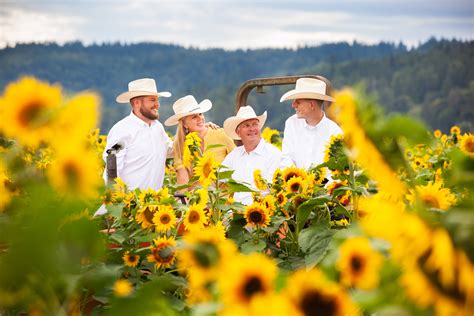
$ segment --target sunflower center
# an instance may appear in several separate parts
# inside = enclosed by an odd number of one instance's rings
[[[295,173],[289,173],[289,175],[288,173],[284,179],[286,183],[287,181],[288,183],[288,179],[289,181],[292,177],[296,177],[298,175]]]
[[[27,127],[36,120],[39,116],[41,112],[41,111],[44,107],[42,104],[34,102],[29,104],[22,109],[19,113],[19,114],[18,118],[20,123],[25,127]]]
[[[199,222],[200,218],[200,216],[198,212],[196,211],[190,211],[189,218],[189,223],[193,224]]]
[[[463,147],[467,152],[472,153],[474,152],[474,137],[469,137],[465,142]]]
[[[155,259],[159,262],[168,262],[170,258],[172,258],[174,254],[174,252],[172,248],[168,246],[165,246],[161,248],[156,250],[155,255]]]
[[[149,223],[152,223],[154,213],[153,215],[153,213],[150,209],[149,207],[146,207],[144,211],[144,215],[146,219]]]
[[[65,163],[63,167],[63,171],[66,179],[67,185],[67,186],[71,188],[75,188],[78,184],[79,178],[80,173],[77,167],[73,162],[69,161],[70,162]]]
[[[322,295],[318,292],[315,291],[305,294],[301,302],[300,307],[303,312],[304,316],[326,316],[324,315],[331,316],[337,314],[337,306],[335,301],[331,300],[331,298]]]
[[[160,221],[163,224],[168,224],[170,221],[170,216],[167,214],[165,214],[161,216]]]
[[[137,261],[138,260],[138,256],[136,255],[129,255],[129,261],[133,263]]]
[[[207,268],[215,264],[219,259],[220,255],[216,245],[208,242],[204,243],[199,243],[193,251],[193,254],[195,259],[200,266],[204,268]]]
[[[359,256],[354,256],[351,258],[351,262],[350,262],[352,270],[355,272],[359,272],[361,271],[363,266],[363,262]]]
[[[300,188],[300,186],[301,188],[300,183],[293,183],[290,188],[292,192],[297,192]]]
[[[434,208],[440,208],[440,204],[438,199],[436,196],[430,195],[423,195],[422,198],[423,202],[427,205]]]
[[[263,291],[263,285],[260,279],[255,276],[253,276],[244,284],[243,289],[244,296],[249,299],[255,294]]]
[[[261,222],[263,218],[262,214],[259,211],[255,210],[257,211],[252,211],[249,215],[251,222],[255,223],[259,223]]]
[[[209,163],[205,163],[202,170],[203,170],[203,174],[206,178],[209,177],[209,176],[212,171],[212,169]]]
[[[284,200],[284,195],[282,194],[280,194],[277,196],[278,202],[280,205],[282,204]]]

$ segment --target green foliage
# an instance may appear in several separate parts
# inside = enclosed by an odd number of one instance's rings
[[[0,50],[0,88],[22,75],[29,74],[50,82],[61,82],[66,90],[73,92],[91,89],[100,93],[103,99],[101,130],[107,132],[111,126],[129,112],[129,106],[115,103],[115,96],[126,90],[128,81],[141,77],[151,77],[157,79],[159,89],[171,91],[174,97],[163,101],[160,110],[163,119],[172,115],[171,103],[184,95],[192,94],[199,100],[210,98],[214,108],[206,114],[208,120],[221,124],[228,117],[234,113],[235,95],[240,85],[248,79],[293,74],[320,74],[331,80],[335,89],[364,82],[369,93],[376,93],[388,112],[410,113],[421,118],[433,128],[438,128],[446,132],[453,125],[458,125],[465,131],[473,130],[474,112],[471,102],[474,97],[474,71],[471,66],[474,44],[470,42],[431,40],[415,49],[408,50],[405,46],[385,43],[369,46],[356,43],[327,44],[315,47],[301,47],[295,50],[281,49],[266,49],[225,51],[221,49],[202,50],[162,44],[144,43],[131,45],[111,44],[84,46],[79,42],[71,43],[61,46],[54,44],[22,44]],[[270,111],[266,125],[282,131],[285,119],[292,114],[291,108],[285,104],[280,104],[278,100],[288,87],[266,89],[266,95],[259,95],[253,91],[249,96],[248,103],[253,105],[257,112]]]

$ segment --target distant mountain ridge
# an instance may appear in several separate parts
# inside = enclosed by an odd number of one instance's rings
[[[24,44],[0,50],[0,87],[2,91],[7,83],[16,80],[23,75],[31,75],[49,82],[59,82],[67,91],[76,92],[88,89],[97,91],[103,97],[102,133],[106,133],[113,124],[129,112],[129,107],[115,103],[115,96],[126,90],[128,81],[142,77],[156,78],[159,89],[173,92],[172,98],[163,100],[160,112],[163,119],[172,114],[171,105],[176,99],[190,93],[199,100],[210,98],[214,107],[206,114],[207,118],[221,124],[225,118],[234,113],[235,95],[241,83],[252,78],[299,74],[320,74],[331,80],[335,89],[364,82],[369,92],[377,94],[381,103],[390,112],[410,113],[423,119],[434,128],[446,130],[452,125],[457,124],[464,130],[473,130],[474,112],[472,105],[474,94],[474,71],[472,65],[474,53],[474,41],[464,42],[453,40],[437,40],[433,39],[410,51],[402,44],[383,43],[372,45],[340,43],[309,47],[301,47],[295,50],[285,49],[234,50],[185,48],[180,46],[155,43],[143,43],[130,45],[112,44],[84,46],[78,41],[61,46],[54,44]],[[279,96],[291,87],[270,88],[263,98],[252,93],[248,102],[255,106],[258,112],[269,109],[268,126],[282,130],[284,121],[293,112],[289,105],[279,103]]]

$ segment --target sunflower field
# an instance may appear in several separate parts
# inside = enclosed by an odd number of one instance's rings
[[[167,162],[164,187],[159,190],[131,190],[118,178],[112,186],[105,186],[102,178],[105,137],[98,132],[100,98],[91,91],[69,96],[62,88],[30,77],[25,77],[6,86],[0,98],[0,315],[381,315],[474,315],[474,136],[453,126],[448,134],[428,130],[422,123],[403,115],[385,115],[375,100],[359,90],[347,88],[336,92],[329,113],[344,130],[344,136],[333,137],[325,152],[325,163],[308,170],[292,167],[276,171],[271,182],[267,182],[258,170],[254,171],[255,192],[248,184],[232,181],[232,173],[218,165],[210,153],[199,153],[199,139],[191,135],[187,138],[184,163],[195,170],[189,185],[177,186],[172,161]],[[281,146],[281,132],[267,128],[261,132],[264,138],[276,146]],[[252,192],[255,202],[247,206],[233,201],[232,193]],[[176,198],[175,193],[188,189],[183,199]],[[108,210],[104,215],[93,216],[99,208]]]

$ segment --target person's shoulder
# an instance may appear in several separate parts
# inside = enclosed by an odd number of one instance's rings
[[[298,119],[296,114],[293,114],[293,115],[287,118],[285,122],[285,124],[292,124],[290,123],[294,124],[299,121],[298,120]]]
[[[330,118],[326,117],[326,123],[331,129],[334,133],[342,133],[342,130],[338,124],[332,120]]]
[[[128,129],[129,131],[130,123],[130,117],[128,116],[126,116],[119,121],[114,124],[110,130],[109,133],[120,132],[126,132]]]
[[[281,150],[272,144],[264,140],[265,144],[265,148],[270,154],[275,155],[279,155],[281,154]]]

